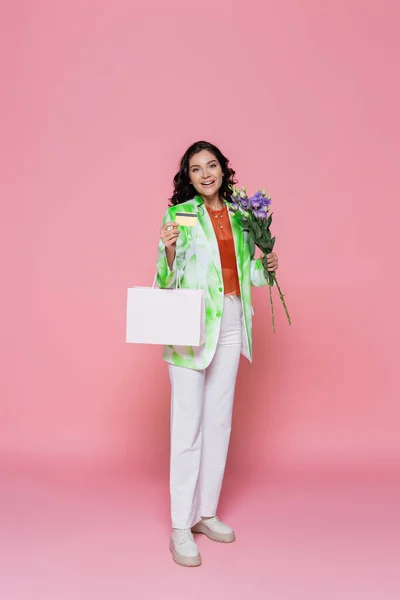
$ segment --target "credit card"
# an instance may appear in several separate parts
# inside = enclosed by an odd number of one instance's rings
[[[181,225],[191,227],[196,226],[197,220],[197,215],[196,213],[192,213],[178,212],[176,215],[175,222],[179,225]]]

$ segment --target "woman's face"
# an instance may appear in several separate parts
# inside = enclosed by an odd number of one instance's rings
[[[222,184],[223,178],[223,174],[221,166],[219,162],[213,154],[207,150],[203,150],[198,153],[193,155],[189,161],[189,174],[190,180],[197,192],[203,196],[211,196],[217,193]]]

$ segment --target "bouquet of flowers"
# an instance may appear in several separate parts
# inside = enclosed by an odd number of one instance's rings
[[[271,287],[275,283],[289,323],[291,324],[290,316],[288,312],[283,294],[279,286],[275,272],[268,271],[267,255],[273,251],[276,238],[271,236],[270,228],[272,221],[272,213],[270,214],[271,197],[267,196],[264,189],[258,191],[253,197],[248,197],[245,186],[239,191],[235,186],[231,186],[232,195],[231,196],[232,202],[231,207],[233,211],[239,214],[242,227],[248,233],[255,244],[263,252],[262,262],[264,269],[264,273],[269,285],[270,302],[272,314],[272,323],[274,334],[275,330],[274,308]]]

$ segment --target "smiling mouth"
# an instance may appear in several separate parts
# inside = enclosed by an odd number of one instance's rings
[[[209,186],[213,185],[215,182],[215,180],[212,180],[214,181],[202,183],[201,185],[206,186],[206,187]]]

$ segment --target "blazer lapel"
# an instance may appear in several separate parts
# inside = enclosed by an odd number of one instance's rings
[[[244,234],[243,229],[241,225],[238,213],[231,212],[229,203],[227,203],[228,209],[228,213],[230,218],[232,231],[234,242],[239,281],[242,281],[242,274],[244,243]]]

